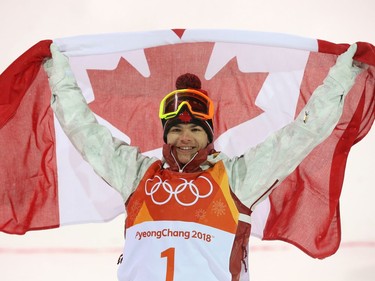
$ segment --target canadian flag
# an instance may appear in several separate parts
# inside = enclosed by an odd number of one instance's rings
[[[347,50],[348,44],[336,44],[326,41],[281,34],[231,30],[178,30],[91,35],[41,41],[27,51],[0,75],[0,230],[7,233],[23,234],[30,230],[53,228],[71,224],[108,221],[124,212],[124,203],[119,195],[98,177],[72,146],[56,121],[50,106],[51,95],[46,75],[41,65],[50,55],[49,46],[53,41],[69,59],[71,67],[87,101],[100,122],[110,128],[114,136],[139,147],[145,155],[161,157],[162,127],[157,115],[159,102],[165,94],[174,89],[174,80],[181,74],[188,72],[198,75],[202,81],[202,88],[207,90],[216,107],[214,122],[216,150],[225,152],[228,156],[238,156],[293,120],[303,107],[316,87],[320,85],[339,54]],[[346,162],[350,148],[367,134],[375,117],[374,75],[375,49],[371,44],[359,42],[355,59],[370,66],[359,78],[346,99],[343,116],[331,136],[312,151],[290,176],[256,209],[252,216],[252,234],[267,240],[279,239],[292,243],[313,257],[322,258],[333,254],[340,244],[340,227],[339,202]]]

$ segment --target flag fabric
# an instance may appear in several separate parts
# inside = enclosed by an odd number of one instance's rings
[[[41,41],[27,51],[0,75],[0,230],[7,233],[22,234],[31,230],[53,228],[71,224],[108,221],[124,212],[124,204],[120,196],[92,171],[88,164],[82,160],[62,131],[50,107],[50,92],[46,74],[41,66],[43,61],[50,56],[49,47],[53,41],[68,58],[72,69],[87,101],[100,122],[109,128],[114,136],[139,147],[145,155],[161,157],[162,127],[157,115],[159,103],[163,96],[174,89],[174,81],[181,74],[189,72],[198,75],[202,81],[202,87],[208,90],[216,108],[214,120],[215,136],[215,148],[231,156],[240,155],[263,140],[273,132],[291,122],[304,106],[315,88],[320,85],[339,54],[348,48],[349,44],[336,44],[326,41],[281,34],[231,30],[176,30],[170,30],[81,36]],[[333,254],[340,244],[340,224],[339,201],[348,154],[352,146],[368,133],[375,117],[374,79],[375,49],[370,43],[359,42],[355,59],[369,66],[359,77],[346,99],[343,115],[331,136],[312,151],[293,173],[260,204],[252,215],[252,234],[266,240],[283,240],[295,245],[313,257],[323,258]]]

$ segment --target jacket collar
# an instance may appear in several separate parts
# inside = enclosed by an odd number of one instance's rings
[[[200,166],[206,162],[209,155],[215,152],[212,142],[206,146],[207,147],[198,151],[189,162],[184,165],[178,163],[176,153],[176,149],[174,146],[167,144],[163,144],[163,155],[165,162],[169,165],[169,169],[173,171],[190,173],[193,172],[197,172],[202,170]]]

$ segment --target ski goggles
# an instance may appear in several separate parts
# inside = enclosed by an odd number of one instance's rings
[[[199,91],[192,89],[179,89],[181,90],[176,90],[166,95],[163,99],[160,104],[159,113],[159,117],[165,120],[170,119],[177,116],[183,106],[187,106],[191,114],[198,118],[206,120],[208,119],[212,119],[214,114],[214,108],[212,100],[206,95]]]

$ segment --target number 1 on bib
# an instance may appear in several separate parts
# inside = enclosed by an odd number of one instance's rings
[[[161,258],[167,257],[167,262],[166,279],[164,280],[169,281],[173,281],[174,275],[174,262],[175,252],[175,248],[169,248],[167,249],[161,253]]]

